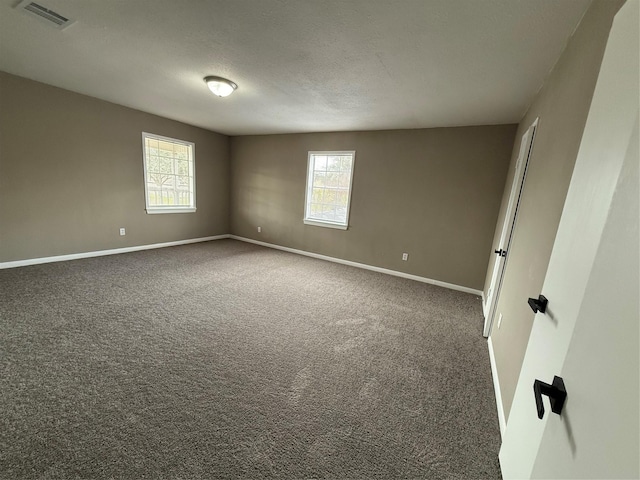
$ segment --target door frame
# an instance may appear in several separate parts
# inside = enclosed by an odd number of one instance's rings
[[[497,256],[494,262],[494,268],[484,307],[486,313],[483,331],[483,337],[489,337],[493,326],[495,314],[503,279],[514,230],[523,189],[533,148],[536,130],[539,122],[538,116],[522,136],[508,203],[498,245],[494,252]],[[496,253],[500,251],[505,253]]]

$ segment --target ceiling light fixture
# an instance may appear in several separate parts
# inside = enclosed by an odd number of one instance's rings
[[[220,97],[225,97],[231,94],[235,90],[237,89],[237,84],[229,80],[225,79],[221,77],[213,76],[208,76],[203,79],[212,93]]]

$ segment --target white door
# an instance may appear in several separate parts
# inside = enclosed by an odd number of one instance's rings
[[[496,256],[491,280],[484,309],[486,313],[483,334],[486,338],[490,335],[503,276],[506,265],[506,259],[510,247],[512,235],[517,217],[518,208],[530,158],[538,120],[537,118],[523,135],[521,139],[521,143],[511,188],[510,195],[502,228],[499,243],[493,252]]]
[[[639,316],[640,265],[639,208],[638,98],[639,92],[639,2],[629,0],[614,19],[553,249],[542,292],[548,299],[547,312],[536,314],[500,453],[500,461],[504,478],[638,478],[640,474],[639,405]],[[563,378],[567,394],[565,405],[560,415],[551,412],[549,399],[543,398],[545,410],[543,420],[538,419],[533,387],[535,379],[551,384],[555,375]],[[541,292],[530,292],[535,298]]]

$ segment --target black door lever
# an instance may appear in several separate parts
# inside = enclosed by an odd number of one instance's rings
[[[551,408],[552,412],[560,415],[562,411],[567,395],[563,379],[555,375],[552,384],[550,385],[536,379],[533,386],[537,410],[538,418],[542,419],[545,411],[543,403],[542,395],[547,395],[550,400]]]
[[[498,254],[499,256],[506,257],[507,251],[502,249],[498,249],[500,250],[494,250],[494,253]]]
[[[545,313],[548,302],[547,298],[543,295],[539,295],[538,299],[530,298],[528,300],[528,304],[535,314],[539,311],[541,313]]]

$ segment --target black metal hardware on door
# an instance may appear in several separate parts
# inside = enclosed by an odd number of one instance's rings
[[[560,415],[562,411],[567,395],[563,379],[555,375],[551,385],[536,379],[533,386],[537,410],[538,418],[542,419],[545,411],[543,403],[542,395],[549,396],[552,412]]]
[[[506,257],[507,253],[507,251],[502,249],[498,249],[500,250],[494,250],[494,253],[500,255],[498,256]]]
[[[530,306],[534,313],[540,312],[541,313],[545,313],[548,302],[547,298],[542,295],[539,295],[538,299],[530,298],[528,300],[528,305]]]

